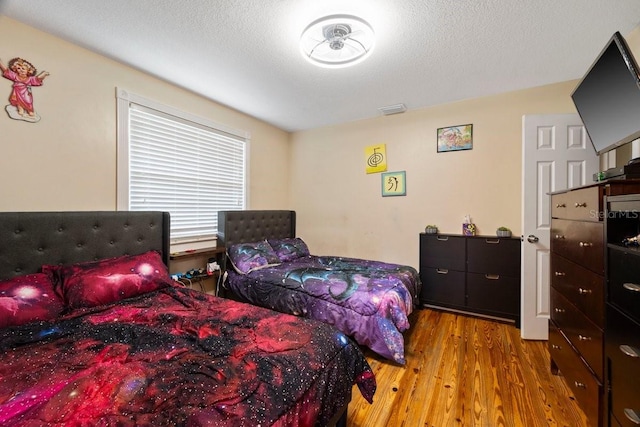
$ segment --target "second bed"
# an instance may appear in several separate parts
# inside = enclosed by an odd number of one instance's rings
[[[382,356],[401,364],[405,364],[403,332],[410,327],[408,316],[417,307],[421,284],[418,273],[413,267],[370,260],[331,256],[312,255],[304,241],[296,236],[296,211],[276,210],[220,211],[218,217],[218,244],[226,247],[229,262],[225,286],[237,299],[278,311],[316,319],[333,325],[357,341]]]

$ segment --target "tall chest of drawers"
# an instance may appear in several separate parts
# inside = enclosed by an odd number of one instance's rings
[[[640,194],[616,196],[606,197],[606,214],[605,229],[607,246],[606,271],[607,275],[605,347],[605,379],[607,420],[611,426],[640,426],[640,248],[635,240],[640,232]]]
[[[607,426],[604,352],[605,332],[606,254],[604,197],[631,192],[639,186],[636,182],[620,180],[592,185],[551,194],[551,209],[550,302],[549,347],[552,373],[562,373],[592,426]]]

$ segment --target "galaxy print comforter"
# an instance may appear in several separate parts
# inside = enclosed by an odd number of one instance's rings
[[[335,413],[348,402],[353,384],[357,383],[364,397],[371,402],[375,389],[375,378],[358,346],[342,333],[328,325],[204,294],[176,286],[170,287],[107,305],[77,310],[53,323],[42,321],[0,330],[0,426],[168,426],[324,426]]]
[[[257,269],[245,274],[229,270],[226,286],[242,299],[258,305],[282,312],[315,319],[335,326],[358,342],[384,357],[401,364],[405,364],[403,332],[410,327],[408,316],[418,304],[421,283],[417,271],[412,267],[360,259],[323,256],[305,256],[286,262]]]

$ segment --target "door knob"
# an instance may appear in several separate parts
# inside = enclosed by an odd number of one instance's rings
[[[528,242],[533,243],[535,243],[539,241],[539,238],[537,236],[533,235],[529,235],[527,238]]]

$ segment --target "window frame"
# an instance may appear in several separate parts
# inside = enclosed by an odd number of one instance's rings
[[[117,109],[117,136],[116,199],[116,210],[127,212],[130,208],[130,158],[129,154],[130,114],[130,104],[136,104],[148,109],[156,110],[162,114],[173,116],[179,120],[192,122],[196,125],[211,129],[217,132],[222,132],[244,140],[245,145],[244,168],[244,197],[241,209],[247,209],[247,202],[249,198],[249,166],[250,142],[251,134],[246,131],[242,131],[178,109],[116,87]],[[217,237],[196,237],[175,239],[171,238],[171,246],[177,246],[196,243],[198,247],[212,246]]]

